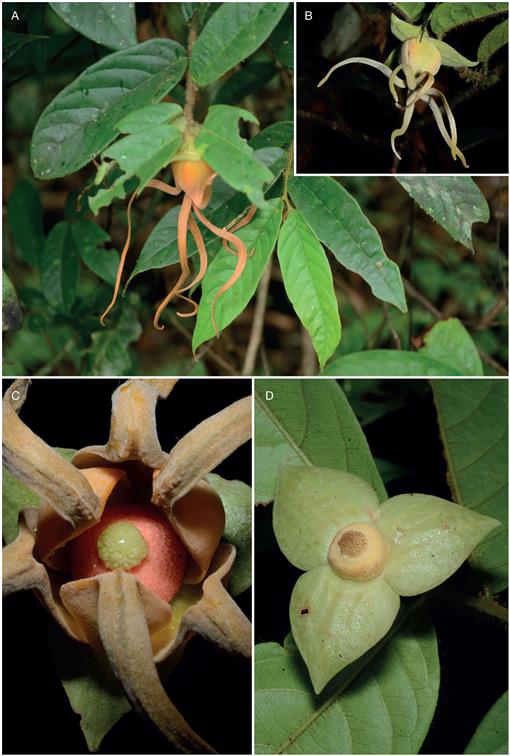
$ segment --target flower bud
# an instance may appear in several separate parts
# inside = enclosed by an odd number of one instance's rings
[[[429,73],[435,77],[441,66],[441,55],[438,49],[429,41],[416,38],[405,40],[401,48],[400,57],[400,63],[409,65],[416,77],[424,73]]]
[[[172,163],[172,167],[175,181],[177,186],[186,194],[190,197],[193,203],[199,208],[205,208],[210,200],[212,189],[212,183],[216,174],[210,166],[203,160],[194,161],[188,160],[179,160]]]

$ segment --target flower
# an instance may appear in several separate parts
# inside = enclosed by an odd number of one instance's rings
[[[3,549],[4,594],[32,588],[68,636],[106,654],[132,705],[145,713],[180,752],[213,752],[212,748],[190,728],[166,695],[155,666],[167,659],[177,661],[186,643],[197,632],[230,652],[251,656],[251,626],[225,588],[235,557],[235,546],[221,542],[226,517],[219,496],[203,477],[251,436],[251,397],[243,398],[195,427],[167,454],[160,448],[155,419],[156,402],[168,396],[177,380],[156,379],[126,381],[113,393],[110,435],[107,445],[86,447],[75,453],[71,464],[50,447],[17,417],[26,397],[29,381],[17,380],[5,393],[3,409],[4,461],[10,473],[40,497],[39,507],[22,511],[17,539]],[[166,599],[172,592],[176,594],[170,605]],[[169,561],[169,545],[175,552]]]
[[[444,94],[440,90],[433,87],[435,77],[442,65],[456,67],[477,65],[477,62],[470,61],[459,54],[450,46],[429,36],[423,28],[405,23],[392,14],[391,23],[393,32],[403,43],[400,49],[398,65],[392,70],[388,65],[372,59],[363,57],[353,57],[335,64],[317,86],[321,87],[329,78],[333,72],[339,68],[352,63],[361,63],[375,68],[388,77],[390,91],[394,99],[396,107],[404,111],[402,126],[391,133],[391,147],[396,157],[400,160],[401,156],[397,151],[395,145],[396,138],[406,133],[412,119],[416,103],[421,101],[430,107],[441,135],[449,147],[453,160],[459,158],[465,168],[468,168],[464,155],[457,145],[457,129],[453,113]],[[434,98],[439,99],[444,107],[450,131],[448,132],[440,109]],[[397,87],[406,91],[402,105],[399,101]],[[397,76],[401,71],[404,75],[405,81]]]
[[[154,316],[154,327],[161,331],[164,327],[159,322],[162,313],[173,298],[177,297],[189,303],[192,307],[191,311],[184,313],[177,313],[179,317],[194,317],[198,310],[198,306],[192,299],[184,294],[200,283],[206,274],[208,263],[206,247],[199,227],[193,215],[208,229],[222,240],[222,244],[226,250],[237,256],[237,264],[231,276],[219,289],[211,306],[211,319],[217,337],[218,331],[214,316],[214,311],[217,300],[232,287],[244,271],[248,255],[245,245],[235,232],[251,221],[257,208],[252,204],[243,218],[233,222],[230,227],[221,229],[213,224],[201,211],[207,206],[211,197],[213,182],[217,174],[213,170],[200,156],[191,142],[186,140],[186,147],[183,153],[185,159],[172,160],[175,188],[157,179],[150,180],[146,185],[174,196],[184,193],[184,197],[179,211],[177,241],[181,272],[177,282],[158,307]],[[104,326],[104,319],[115,303],[119,292],[122,274],[131,239],[131,205],[138,191],[134,191],[128,203],[128,233],[120,258],[112,300],[100,318],[100,322]],[[198,249],[200,263],[198,271],[190,283],[185,284],[191,275],[187,256],[187,234],[189,229]]]
[[[308,668],[315,692],[319,694],[332,677],[375,645],[390,630],[399,610],[401,596],[414,596],[430,590],[440,584],[456,571],[475,547],[499,522],[443,499],[426,494],[409,494],[392,497],[380,505],[373,489],[364,480],[343,471],[314,467],[286,466],[280,470],[274,504],[273,527],[280,548],[289,561],[304,572],[293,589],[290,605],[290,622],[295,641]]]

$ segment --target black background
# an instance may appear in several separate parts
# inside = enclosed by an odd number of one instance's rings
[[[31,593],[11,595],[4,602],[3,635],[3,753],[48,754],[89,753],[79,726],[79,718],[72,710],[53,665],[48,640],[49,615]],[[190,641],[179,664],[166,683],[171,699],[192,727],[220,753],[251,753],[251,665],[249,661],[232,657],[197,636]],[[21,416],[25,423],[50,445],[78,449],[90,444],[103,444],[108,439],[112,392],[123,381],[106,379],[37,379],[32,382]],[[252,392],[250,379],[181,379],[167,399],[159,402],[157,408],[158,432],[162,448],[167,451],[199,422]],[[155,754],[173,752],[168,743],[156,728],[131,711],[121,719],[103,740],[100,753]],[[214,471],[228,479],[237,479],[251,484],[251,444],[245,443]],[[246,614],[251,615],[251,593],[247,591],[236,599]],[[12,382],[4,380],[4,390]]]
[[[363,48],[349,49],[340,56],[325,60],[321,53],[321,43],[330,32],[334,15],[345,3],[298,3],[296,13],[297,36],[296,47],[296,109],[337,124],[342,118],[354,132],[352,137],[321,123],[297,115],[297,172],[308,174],[370,174],[391,172],[394,159],[390,144],[390,133],[402,123],[402,113],[395,108],[388,86],[388,79],[380,72],[365,65],[348,65],[335,71],[325,85],[318,89],[317,85],[334,63],[355,56],[369,57],[382,62],[400,44],[390,31],[390,3],[375,3],[387,17],[388,40],[382,54],[377,45],[376,27],[366,25]],[[419,116],[415,113],[407,134],[396,139],[396,146],[403,159],[396,166],[399,173],[417,172],[466,174],[485,173],[506,173],[508,169],[508,49],[505,45],[490,61],[490,70],[499,65],[503,71],[498,83],[453,107],[461,150],[470,142],[474,144],[465,154],[469,169],[464,169],[459,159],[453,161],[448,147],[441,137],[428,108]],[[443,40],[471,60],[476,60],[478,46],[485,34],[506,17],[502,15],[484,21],[466,25],[447,34]],[[437,79],[450,104],[457,94],[469,87],[453,68],[441,67]],[[426,150],[423,162],[414,148],[417,133],[423,139]],[[312,11],[312,20],[305,20],[305,11]],[[480,65],[470,71],[484,71]]]

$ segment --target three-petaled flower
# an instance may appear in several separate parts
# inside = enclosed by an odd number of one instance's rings
[[[156,664],[171,658],[175,660],[194,633],[200,633],[225,649],[248,657],[251,652],[251,626],[226,589],[236,552],[235,547],[222,541],[226,516],[219,496],[203,477],[251,437],[251,398],[245,397],[199,424],[179,441],[167,455],[161,448],[156,430],[156,401],[169,395],[176,380],[128,380],[113,394],[110,436],[107,445],[87,447],[75,453],[71,464],[35,434],[18,417],[30,382],[17,380],[5,393],[3,419],[4,464],[15,477],[40,497],[39,507],[23,510],[17,538],[3,549],[4,593],[33,589],[62,628],[72,638],[106,654],[132,705],[146,714],[177,749],[186,752],[213,752],[212,748],[193,731],[168,698],[159,678]]]
[[[456,571],[476,546],[499,522],[448,501],[430,495],[410,494],[392,497],[380,505],[375,492],[364,480],[343,471],[323,468],[290,466],[281,468],[274,504],[273,525],[278,544],[286,557],[293,565],[306,572],[298,580],[293,590],[290,605],[290,619],[293,636],[308,669],[316,693],[320,693],[332,677],[375,645],[390,629],[400,609],[400,596],[415,596],[436,587]]]

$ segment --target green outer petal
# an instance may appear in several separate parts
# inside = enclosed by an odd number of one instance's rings
[[[299,569],[308,570],[326,563],[329,544],[338,530],[352,522],[372,522],[371,512],[379,510],[377,495],[370,485],[356,476],[341,470],[307,466],[282,466],[277,483],[273,513],[273,528],[280,548],[288,560]]]
[[[416,595],[432,589],[443,582],[459,568],[479,542],[492,530],[500,524],[498,520],[482,515],[443,499],[425,494],[406,494],[391,498],[381,505],[379,527],[391,544],[391,551],[384,577],[396,592],[403,596]]]
[[[290,604],[290,618],[293,637],[308,668],[315,692],[320,693],[329,680],[346,666],[360,657],[373,646],[388,632],[399,610],[400,598],[382,577],[366,582],[358,582],[342,579],[333,572],[329,566],[321,566],[301,576],[294,587]]]

